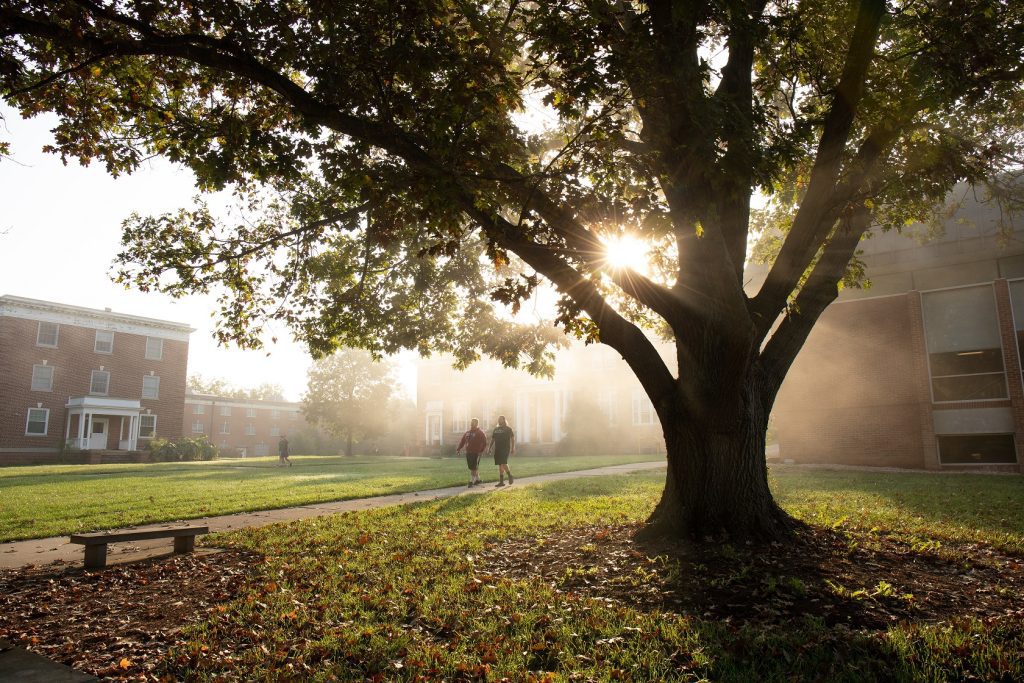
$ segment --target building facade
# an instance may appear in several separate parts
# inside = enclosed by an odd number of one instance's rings
[[[193,329],[180,323],[12,296],[0,297],[0,464],[50,461],[67,448],[91,451],[136,451],[155,437],[178,438],[184,407],[189,337]]]
[[[189,437],[206,436],[225,456],[252,457],[276,454],[280,438],[292,436],[305,425],[301,412],[301,404],[281,401],[260,400],[224,397],[189,392],[184,399],[185,408],[180,425],[181,434]]]
[[[551,379],[538,378],[521,371],[510,370],[493,361],[479,361],[464,371],[452,370],[452,358],[441,356],[419,361],[417,376],[417,399],[419,442],[428,454],[454,450],[473,417],[478,418],[485,432],[494,428],[498,415],[504,415],[515,432],[518,448],[525,453],[595,452],[624,452],[657,453],[665,450],[659,421],[651,403],[625,362],[608,346],[578,344],[557,353],[555,376]]]
[[[939,236],[887,233],[862,242],[863,257],[872,286],[864,290],[847,290],[825,311],[796,360],[778,396],[775,412],[781,460],[924,469],[973,469],[1020,471],[1024,444],[1024,384],[1022,380],[1021,345],[1024,334],[1024,232],[1005,224],[995,207],[971,202],[947,223]]]

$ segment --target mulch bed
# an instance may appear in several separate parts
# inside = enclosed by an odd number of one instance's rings
[[[852,629],[880,630],[900,621],[943,622],[964,618],[1024,620],[1024,558],[977,545],[924,546],[896,536],[820,529],[802,529],[793,543],[758,547],[701,546],[672,542],[641,542],[633,539],[639,525],[582,527],[541,539],[525,538],[493,544],[479,556],[476,571],[481,578],[500,577],[516,580],[541,579],[559,592],[582,595],[647,610],[662,610],[740,625],[784,624],[814,616],[829,626],[843,624]]]
[[[185,626],[204,619],[210,610],[232,598],[243,580],[263,558],[249,553],[229,551],[163,557],[136,563],[116,565],[100,571],[88,572],[79,568],[35,567],[0,572],[0,637],[85,673],[106,679],[136,681],[159,680],[154,668],[171,646],[179,642],[179,633]]]

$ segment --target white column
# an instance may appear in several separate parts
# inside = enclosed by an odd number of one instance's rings
[[[78,424],[78,428],[77,447],[80,449],[84,449],[85,447],[83,440],[84,431],[85,427],[85,415],[84,411],[79,411],[78,416],[79,417]]]
[[[552,429],[552,440],[556,443],[560,440],[561,436],[562,406],[562,391],[556,391],[553,398],[554,404],[554,409]]]
[[[130,438],[129,449],[133,451],[138,449],[139,432],[141,427],[141,419],[140,415],[132,415],[130,418]]]
[[[72,410],[68,410],[67,415],[66,422],[65,445],[70,437],[70,427]]]

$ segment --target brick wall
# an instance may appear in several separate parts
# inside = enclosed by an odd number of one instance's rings
[[[145,359],[146,335],[114,331],[113,354],[94,352],[96,329],[61,323],[57,348],[40,347],[36,345],[38,321],[3,315],[0,320],[0,423],[0,462],[15,461],[15,449],[23,454],[56,452],[64,438],[67,416],[66,404],[70,397],[89,396],[92,371],[102,368],[110,373],[108,398],[140,400],[143,410],[148,409],[157,416],[156,431],[159,437],[174,438],[180,436],[187,370],[188,342],[164,338],[162,360]],[[27,411],[38,406],[50,410],[46,436],[25,436]],[[52,391],[35,391],[31,389],[33,366],[44,362],[54,368]],[[158,399],[142,399],[143,376],[151,373],[160,377]],[[108,446],[115,447],[120,425],[119,418],[110,418]]]
[[[854,465],[924,468],[925,437],[922,431],[922,418],[927,415],[930,430],[930,401],[922,404],[921,357],[915,351],[915,334],[921,336],[919,324],[912,316],[914,299],[907,294],[834,304],[825,311],[797,358],[779,394],[775,410],[779,436],[780,457],[798,462],[823,462]]]
[[[248,457],[257,456],[257,446],[262,443],[266,448],[269,455],[277,455],[279,439],[282,435],[290,438],[306,424],[297,404],[293,403],[261,401],[249,401],[238,399],[194,395],[187,398],[181,424],[181,434],[191,437],[204,435],[227,455],[240,454],[242,448]],[[202,425],[203,432],[195,432],[193,427],[196,422]],[[249,434],[246,428],[251,425],[253,433]],[[255,416],[249,416],[249,408],[255,412]],[[202,408],[202,413],[196,413],[197,406]],[[226,423],[227,434],[221,430]],[[226,409],[230,414],[224,415]]]

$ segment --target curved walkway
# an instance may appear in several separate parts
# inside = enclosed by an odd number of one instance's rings
[[[492,482],[471,489],[460,486],[406,493],[305,505],[301,506],[208,517],[135,527],[132,529],[158,529],[178,526],[185,521],[208,526],[212,533],[293,521],[351,511],[363,510],[439,499],[462,495],[473,495],[496,491]],[[81,565],[84,555],[83,546],[70,544],[68,536],[53,537],[11,542],[0,544],[0,569],[15,569],[33,565],[60,563]],[[516,479],[516,486],[587,477],[626,474],[665,468],[665,461],[624,464],[591,469],[548,474]],[[168,539],[110,544],[108,552],[108,564],[115,564],[170,552],[170,543]]]

